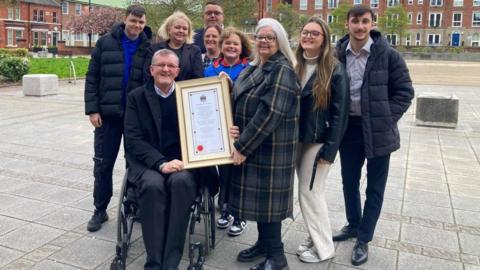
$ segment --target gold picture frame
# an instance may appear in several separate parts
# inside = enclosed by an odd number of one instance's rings
[[[182,160],[186,169],[228,164],[234,163],[231,157],[233,146],[233,140],[229,134],[229,129],[233,124],[232,111],[228,80],[225,76],[217,77],[212,77],[176,82],[176,99],[181,147],[182,156]]]

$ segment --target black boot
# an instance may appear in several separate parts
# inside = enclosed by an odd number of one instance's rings
[[[288,263],[286,258],[283,254],[280,256],[278,256],[266,259],[265,261],[257,265],[253,266],[250,270],[288,270],[289,268]]]
[[[345,226],[336,234],[332,236],[333,240],[334,241],[344,241],[350,238],[356,237],[358,233],[358,229],[356,228],[354,228],[349,225]]]
[[[95,210],[95,211],[88,223],[87,228],[88,231],[93,232],[97,231],[101,228],[102,224],[102,223],[106,222],[109,218],[107,213],[105,212],[107,211],[99,211]]]
[[[366,262],[368,259],[368,243],[361,241],[357,241],[353,249],[351,261],[353,265],[357,266],[362,264]]]
[[[238,261],[243,262],[251,262],[263,257],[266,257],[266,254],[264,246],[257,241],[253,247],[243,250],[238,254],[237,259]]]

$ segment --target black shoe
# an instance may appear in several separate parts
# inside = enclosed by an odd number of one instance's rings
[[[288,270],[289,268],[285,255],[281,255],[283,256],[274,257],[267,259],[263,262],[250,268],[250,270]]]
[[[101,228],[102,224],[102,223],[106,222],[109,218],[107,213],[105,212],[107,211],[99,211],[95,210],[95,211],[88,223],[87,228],[88,231],[93,232],[97,231]]]
[[[340,232],[332,236],[333,241],[344,241],[350,238],[353,238],[357,236],[358,230],[358,229],[350,227],[349,225],[345,226],[340,230]]]
[[[256,241],[255,245],[250,248],[243,250],[238,254],[237,259],[238,261],[243,262],[251,262],[263,257],[266,257],[266,253],[264,247]]]
[[[362,264],[366,262],[368,259],[368,243],[360,241],[357,241],[353,249],[351,261],[353,265],[357,266]]]

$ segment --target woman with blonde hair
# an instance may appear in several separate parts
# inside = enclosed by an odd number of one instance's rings
[[[164,20],[158,31],[158,37],[161,41],[158,43],[151,45],[145,61],[145,70],[148,74],[149,67],[151,63],[151,59],[155,52],[161,49],[170,49],[176,53],[180,60],[179,62],[180,72],[175,81],[179,81],[203,77],[203,66],[200,48],[193,44],[193,33],[191,20],[181,11],[176,11]]]
[[[299,142],[296,168],[299,180],[299,199],[300,207],[308,233],[308,238],[298,248],[296,253],[301,261],[309,263],[319,262],[334,257],[334,248],[325,194],[326,180],[330,166],[334,161],[347,125],[346,125],[349,113],[349,86],[347,74],[343,65],[334,58],[330,40],[330,33],[327,23],[315,16],[309,19],[303,27],[300,34],[300,41],[296,53],[297,64],[296,72],[301,82],[302,90],[300,108],[300,125]]]
[[[289,46],[287,33],[279,22],[268,17],[259,21],[255,33],[255,55],[251,64],[243,70],[233,86],[233,104],[234,124],[238,127],[239,135],[230,131],[232,137],[236,138],[232,155],[234,162],[231,173],[228,204],[228,209],[236,218],[257,221],[258,239],[254,246],[238,253],[237,261],[249,262],[266,256],[263,262],[251,268],[253,270],[267,269],[272,270],[287,270],[288,265],[284,252],[281,236],[282,220],[292,216],[293,202],[293,190],[296,148],[298,137],[298,127],[300,92],[300,86],[294,70],[295,57]]]

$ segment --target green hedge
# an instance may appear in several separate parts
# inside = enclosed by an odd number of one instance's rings
[[[0,75],[1,75],[12,81],[18,81],[22,79],[23,75],[28,74],[30,64],[28,59],[24,57],[7,57],[0,59]]]
[[[1,48],[0,49],[0,55],[8,56],[21,57],[27,57],[28,53],[28,50],[24,48],[13,49]]]

